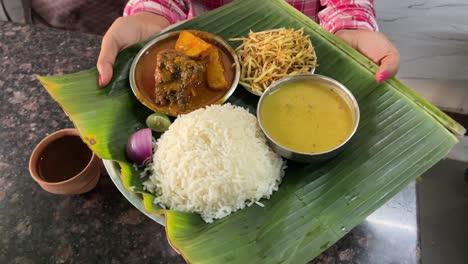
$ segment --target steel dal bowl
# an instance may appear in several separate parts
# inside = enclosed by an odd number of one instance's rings
[[[359,123],[360,115],[358,103],[350,91],[342,84],[335,80],[328,77],[316,74],[302,74],[284,78],[274,83],[268,87],[262,95],[257,106],[257,116],[258,122],[269,143],[273,150],[284,158],[299,162],[312,163],[322,162],[333,158],[343,150],[344,146],[352,137],[356,131]],[[351,109],[352,114],[354,118],[353,129],[349,136],[348,136],[344,142],[332,149],[323,152],[309,153],[295,151],[284,146],[275,141],[268,133],[263,126],[260,113],[264,99],[272,93],[281,88],[285,83],[292,82],[296,82],[298,81],[302,81],[314,83],[320,83],[332,89],[346,102]],[[312,85],[310,89],[314,89]]]

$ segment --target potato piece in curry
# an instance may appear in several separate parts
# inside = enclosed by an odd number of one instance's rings
[[[178,39],[175,45],[175,50],[184,53],[192,58],[205,58],[213,47],[213,46],[200,38],[196,36],[188,31],[182,31],[180,34]]]
[[[209,53],[208,57],[207,68],[207,78],[208,86],[213,89],[219,90],[223,90],[228,88],[228,85],[225,77],[224,76],[224,70],[223,65],[220,59],[219,51],[217,48],[213,48]]]

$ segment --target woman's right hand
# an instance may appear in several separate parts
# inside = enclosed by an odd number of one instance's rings
[[[170,25],[169,21],[162,16],[143,11],[136,14],[116,19],[104,36],[102,41],[101,48],[97,63],[97,67],[99,74],[98,84],[101,88],[107,85],[112,78],[113,70],[113,66],[117,54],[120,50],[139,42],[145,40],[161,31],[165,28]]]

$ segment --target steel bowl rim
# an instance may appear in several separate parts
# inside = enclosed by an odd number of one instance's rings
[[[145,106],[151,110],[159,112],[158,110],[154,108],[154,103],[146,99],[140,91],[137,86],[135,78],[136,67],[141,58],[148,50],[159,42],[166,39],[179,35],[182,31],[199,32],[206,34],[219,44],[226,49],[228,53],[232,58],[234,62],[234,79],[231,86],[227,91],[222,98],[211,104],[220,104],[226,102],[229,97],[234,93],[239,83],[241,71],[240,70],[240,63],[235,51],[229,44],[227,41],[220,37],[211,33],[205,31],[193,30],[180,30],[176,31],[172,31],[163,33],[151,40],[142,47],[133,60],[130,67],[129,76],[129,81],[131,89],[137,100],[141,102]]]
[[[349,142],[356,132],[358,128],[360,121],[360,111],[358,103],[356,99],[352,93],[342,84],[336,80],[326,76],[318,74],[297,74],[299,75],[289,76],[281,79],[271,84],[263,93],[258,103],[256,112],[257,116],[257,121],[264,135],[272,142],[277,146],[291,153],[313,157],[329,154],[342,148],[345,144]],[[314,78],[322,79],[331,82],[348,95],[352,102],[354,106],[353,108],[355,117],[354,127],[352,131],[346,139],[341,144],[337,146],[332,149],[322,152],[314,153],[302,152],[290,149],[279,143],[270,136],[265,129],[262,124],[260,114],[260,109],[264,99],[269,93],[269,91],[286,82],[296,79],[301,77]],[[340,97],[344,97],[340,95]]]

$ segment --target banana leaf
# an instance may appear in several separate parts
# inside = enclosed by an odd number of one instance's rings
[[[347,86],[360,103],[361,121],[357,133],[341,155],[327,163],[316,165],[289,164],[283,183],[270,200],[262,201],[264,207],[254,206],[244,209],[211,224],[206,224],[197,214],[163,210],[152,203],[154,196],[144,192],[139,172],[125,157],[126,142],[131,133],[143,126],[148,110],[136,100],[130,89],[128,81],[128,70],[132,59],[145,43],[139,43],[119,53],[112,82],[104,89],[98,89],[96,69],[62,76],[39,77],[44,87],[70,117],[85,141],[101,158],[117,161],[122,169],[122,182],[129,192],[139,193],[146,211],[153,214],[164,213],[168,241],[189,263],[303,263],[309,261],[338,240],[394,195],[445,156],[457,141],[456,135],[464,135],[465,129],[396,79],[391,79],[377,85],[373,75],[378,66],[281,0],[262,1],[242,0],[225,6],[177,26],[171,30],[194,29],[207,31],[227,39],[246,35],[249,30],[258,31],[281,27],[304,28],[315,46],[319,64],[317,73],[332,77]],[[229,101],[255,112],[257,98],[239,87]],[[241,43],[231,42],[234,47]]]

